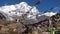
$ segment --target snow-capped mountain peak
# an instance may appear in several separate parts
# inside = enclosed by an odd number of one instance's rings
[[[22,2],[18,4],[15,4],[15,5],[7,5],[7,6],[2,6],[2,7],[0,7],[0,12],[5,15],[6,18],[7,18],[8,21],[12,20],[17,19],[19,16],[22,16],[23,14],[26,14],[27,11],[29,11],[29,14],[27,16],[29,16],[29,17],[26,17],[25,15],[24,17],[29,18],[30,19],[30,17],[33,18],[33,17],[36,17],[37,14],[39,14],[39,11],[36,9],[36,7],[33,8],[30,6],[26,2]],[[29,16],[30,14],[31,16]],[[35,20],[36,18],[34,18]],[[32,8],[32,9],[31,8]],[[30,9],[31,9],[31,10]],[[30,11],[29,10],[30,10]],[[32,17],[33,16],[33,17]]]
[[[52,16],[57,14],[53,12],[47,12],[43,14],[41,15],[43,15],[51,17]]]

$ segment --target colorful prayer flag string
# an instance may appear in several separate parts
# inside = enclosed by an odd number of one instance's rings
[[[30,10],[36,6],[40,4],[40,0],[37,0],[39,1],[35,3]]]
[[[32,6],[36,6],[40,4],[40,0],[37,1],[39,2],[37,2]]]

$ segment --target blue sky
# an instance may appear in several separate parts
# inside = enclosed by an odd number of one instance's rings
[[[41,1],[40,5],[37,6],[37,9],[41,12],[42,12],[53,7],[60,6],[60,0],[39,0]],[[35,2],[39,1],[37,0],[0,0],[0,7],[6,5],[12,5],[17,4],[24,1],[25,2],[27,2],[31,7],[34,3],[35,5]],[[56,11],[55,12],[57,11],[57,9],[52,12]],[[60,9],[59,8],[59,10],[60,10]]]

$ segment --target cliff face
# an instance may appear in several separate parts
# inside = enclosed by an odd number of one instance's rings
[[[4,20],[5,19],[6,21],[6,17],[1,13],[0,14],[0,20]]]
[[[54,15],[51,17],[52,21],[53,24],[57,24],[54,26],[58,29],[56,30],[60,30],[60,12],[58,13],[55,15]]]

